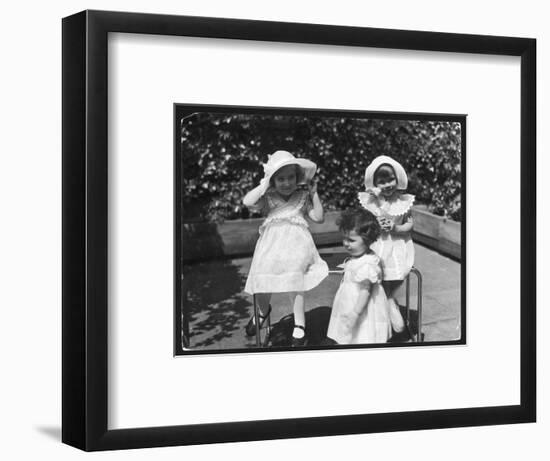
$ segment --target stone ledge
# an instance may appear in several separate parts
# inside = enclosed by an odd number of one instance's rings
[[[233,256],[252,254],[258,235],[258,230],[263,220],[262,218],[227,221],[221,224],[203,222],[199,223],[184,223],[182,229],[182,247],[183,261],[187,262]],[[457,222],[430,213],[418,207],[413,207],[412,211],[414,220],[413,239],[444,254],[451,256],[457,259],[461,259],[461,224]],[[336,222],[341,212],[334,211],[325,213],[325,220],[323,224],[310,223],[310,229],[314,240],[317,246],[323,246],[341,244],[341,236]]]

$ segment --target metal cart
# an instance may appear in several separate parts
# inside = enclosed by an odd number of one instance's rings
[[[417,268],[413,267],[405,280],[405,316],[404,314],[405,328],[410,342],[423,342],[424,336],[422,333],[422,276],[420,272]],[[256,347],[268,347],[270,342],[271,327],[272,328],[270,314],[266,319],[262,328],[260,326],[260,320],[259,311],[256,299],[256,295],[253,295],[253,303],[256,331]],[[417,317],[416,334],[413,333],[411,318],[411,276],[413,273],[417,280],[416,306],[417,310]],[[343,274],[343,270],[330,270],[328,274]],[[264,330],[264,336],[262,340],[262,330]]]

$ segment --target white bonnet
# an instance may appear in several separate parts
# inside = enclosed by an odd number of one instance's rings
[[[392,167],[395,173],[397,182],[397,189],[402,190],[406,190],[408,186],[408,179],[405,171],[401,164],[388,156],[383,155],[375,158],[368,166],[365,171],[365,178],[364,182],[367,189],[375,187],[374,184],[374,176],[379,167],[386,164]]]

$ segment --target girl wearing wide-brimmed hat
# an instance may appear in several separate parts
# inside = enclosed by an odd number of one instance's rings
[[[303,158],[296,158],[289,152],[280,150],[269,156],[264,168],[264,176],[259,185],[245,195],[243,202],[250,209],[261,212],[267,217],[259,229],[260,236],[257,242],[245,288],[246,293],[256,294],[260,310],[260,320],[262,324],[272,311],[269,302],[272,293],[289,293],[294,314],[293,347],[306,344],[305,325],[305,304],[304,293],[318,285],[328,274],[328,266],[320,257],[310,233],[306,217],[315,222],[322,222],[324,218],[323,207],[318,194],[316,184],[311,181],[316,171],[316,164]],[[247,335],[254,335],[255,328],[253,315],[246,328]]]
[[[366,169],[364,182],[366,190],[358,194],[359,201],[364,208],[370,211],[377,217],[382,229],[381,235],[371,248],[381,258],[383,270],[383,284],[390,306],[390,312],[392,327],[397,333],[404,329],[404,322],[395,300],[395,292],[412,268],[414,260],[414,248],[411,236],[413,221],[411,210],[415,197],[405,192],[408,186],[408,179],[405,171],[401,164],[390,157],[382,155],[375,158]]]

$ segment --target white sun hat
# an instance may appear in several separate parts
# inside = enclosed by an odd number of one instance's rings
[[[306,159],[294,157],[294,155],[287,151],[279,150],[268,156],[268,160],[267,163],[263,164],[264,176],[259,185],[260,190],[262,195],[266,192],[269,187],[271,177],[279,170],[285,166],[290,165],[297,165],[301,167],[304,173],[304,181],[309,182],[316,173],[317,167],[315,163]]]
[[[388,165],[392,167],[395,173],[397,182],[397,189],[402,190],[406,190],[408,186],[408,179],[405,171],[401,164],[390,157],[382,155],[375,158],[367,168],[366,167],[364,184],[366,189],[371,189],[375,187],[374,182],[374,176],[379,167],[383,165]]]

